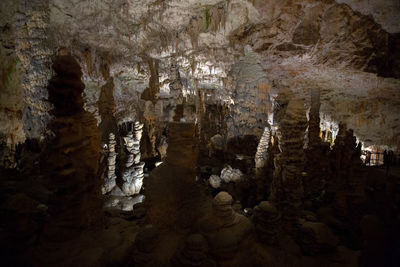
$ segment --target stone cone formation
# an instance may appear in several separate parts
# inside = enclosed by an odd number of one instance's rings
[[[356,141],[356,137],[354,135],[353,130],[349,129],[348,131],[346,124],[339,124],[339,131],[337,136],[335,140],[335,144],[332,149],[333,159],[333,168],[336,172],[336,180],[330,182],[337,183],[340,176],[340,182],[346,182],[350,176],[352,176],[355,167],[359,167],[361,163],[360,157],[361,155],[361,144],[357,145]]]
[[[271,202],[267,201],[262,201],[260,204],[254,207],[252,220],[255,226],[256,233],[260,240],[271,245],[278,243],[278,238],[280,219],[280,214],[276,208]]]
[[[171,261],[171,266],[185,267],[189,266],[193,266],[212,267],[217,266],[215,262],[208,258],[207,254],[208,246],[206,239],[202,235],[198,234],[193,234],[188,236],[186,240],[184,248],[182,250],[175,254]]]
[[[302,174],[305,162],[305,158],[303,150],[305,129],[307,128],[307,119],[303,101],[299,98],[290,100],[280,124],[280,131],[281,135],[280,140],[281,153],[275,157],[275,169],[273,181],[271,187],[271,200],[279,206],[281,205],[287,207],[297,207],[301,205],[303,195]]]
[[[226,192],[220,192],[213,198],[212,207],[213,212],[211,216],[200,222],[200,231],[206,238],[211,247],[212,254],[218,259],[218,263],[222,265],[227,264],[224,266],[231,266],[236,261],[235,257],[242,246],[245,238],[247,237],[252,230],[252,226],[250,222],[246,217],[235,212],[232,207],[233,198]]]
[[[117,155],[115,151],[115,144],[116,146],[115,135],[112,133],[110,133],[109,136],[108,152],[107,165],[107,172],[105,176],[104,183],[102,187],[102,193],[105,194],[109,192],[115,187],[116,183],[116,178],[117,178],[115,173],[116,163],[116,159]]]
[[[82,74],[79,65],[72,56],[60,56],[54,61],[53,68],[56,74],[50,81],[48,87],[50,100],[54,105],[54,118],[49,125],[55,136],[41,161],[40,169],[43,170],[45,187],[50,193],[48,205],[49,215],[46,219],[45,224],[33,252],[33,256],[52,254],[41,259],[37,262],[31,263],[36,266],[51,266],[62,260],[65,255],[58,248],[62,244],[78,237],[83,229],[87,229],[102,221],[100,182],[97,178],[100,155],[101,138],[97,127],[95,118],[89,113],[83,110],[81,94],[85,86],[81,81]]]
[[[142,131],[143,125],[139,122],[135,122],[134,127],[134,131],[129,133],[123,138],[125,143],[126,149],[128,153],[128,158],[124,168],[126,168],[122,175],[123,183],[122,190],[125,195],[134,195],[139,193],[143,184],[144,172],[143,170],[145,163],[140,161],[141,157],[140,150],[140,142],[142,135]]]
[[[329,143],[321,143],[320,132],[320,118],[319,114],[320,108],[320,93],[319,89],[313,89],[311,92],[311,104],[309,116],[308,139],[308,147],[306,151],[307,161],[306,168],[307,176],[304,177],[303,181],[304,191],[304,195],[305,199],[315,199],[320,196],[324,186],[326,178],[329,174],[328,168],[325,166],[328,162],[321,162],[321,158],[328,156],[323,154],[328,150]]]
[[[260,140],[255,157],[255,166],[257,170],[266,166],[268,161],[268,152],[269,144],[271,140],[271,132],[269,127],[265,127],[264,132]]]

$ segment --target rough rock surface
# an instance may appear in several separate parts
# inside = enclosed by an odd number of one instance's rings
[[[49,215],[39,238],[39,244],[36,248],[38,255],[48,252],[59,244],[78,237],[82,230],[97,225],[101,222],[101,185],[98,176],[98,169],[100,157],[100,135],[97,129],[94,117],[89,113],[83,110],[83,101],[81,96],[84,86],[81,80],[82,73],[78,64],[72,56],[58,56],[52,65],[56,74],[49,83],[49,99],[54,105],[53,113],[55,117],[49,124],[50,129],[55,133],[55,137],[40,161],[40,168],[46,171],[41,181],[47,190],[51,193],[49,197],[48,210]],[[46,258],[40,258],[41,264],[46,264]],[[56,253],[52,260],[56,257]]]
[[[213,213],[208,217],[207,217],[200,222],[200,231],[208,241],[210,245],[210,251],[218,260],[219,264],[230,264],[235,263],[235,255],[243,245],[243,241],[247,238],[249,234],[252,230],[252,226],[249,220],[245,217],[234,212],[231,205],[233,201],[232,197],[227,192],[219,192],[212,201]]]
[[[157,121],[172,120],[174,107],[209,89],[213,103],[235,104],[228,122],[229,135],[254,134],[259,138],[265,126],[274,122],[267,114],[278,92],[286,88],[292,88],[297,96],[303,98],[308,106],[309,88],[319,88],[321,92],[321,111],[324,121],[336,123],[343,122],[353,129],[356,136],[367,145],[382,144],[395,147],[398,141],[399,44],[397,14],[400,8],[395,2],[373,1],[285,1],[238,0],[227,2],[218,0],[196,1],[164,1],[90,0],[77,2],[72,0],[20,1],[2,1],[1,38],[5,49],[16,56],[21,64],[23,76],[20,83],[23,91],[24,105],[12,110],[12,121],[23,114],[22,128],[14,142],[23,142],[25,137],[36,138],[44,135],[50,107],[43,99],[47,98],[46,85],[50,75],[50,57],[55,50],[64,47],[78,57],[84,71],[85,83],[85,108],[99,118],[98,104],[101,89],[114,87],[115,115],[117,122],[137,120],[146,107],[160,111],[150,125]],[[154,148],[163,131],[158,129],[149,135]],[[5,139],[10,139],[11,128],[21,122],[13,122],[4,129]],[[149,90],[153,90],[148,105],[141,95]],[[158,154],[154,149],[149,155]],[[205,92],[203,104],[208,96]],[[246,127],[246,121],[250,122],[250,127]]]
[[[277,244],[279,235],[280,218],[281,216],[277,209],[270,201],[264,201],[254,207],[253,212],[252,220],[255,226],[255,229],[259,239],[270,244]]]
[[[271,187],[271,194],[270,199],[279,206],[283,205],[287,207],[287,205],[295,207],[301,205],[303,194],[302,174],[305,162],[305,156],[303,151],[305,131],[307,127],[307,120],[303,100],[294,98],[290,100],[284,114],[283,118],[280,122],[280,132],[281,136],[279,142],[282,152],[275,157],[275,167],[274,178]]]

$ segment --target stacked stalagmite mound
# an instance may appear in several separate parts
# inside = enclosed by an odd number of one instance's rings
[[[302,204],[301,203],[303,195],[302,174],[305,162],[305,157],[303,149],[304,143],[304,134],[307,127],[307,122],[306,113],[303,101],[300,99],[294,98],[289,101],[282,119],[280,122],[280,132],[281,136],[279,141],[282,152],[275,157],[275,169],[273,182],[271,188],[271,200],[279,205],[297,207]]]
[[[130,132],[124,137],[125,145],[126,149],[128,153],[128,157],[122,177],[123,181],[122,190],[126,196],[134,195],[139,193],[143,184],[144,173],[143,171],[145,163],[140,161],[141,156],[140,149],[140,140],[142,136],[142,131],[143,125],[139,122],[135,122],[134,127],[134,131]]]
[[[278,243],[278,239],[280,219],[280,214],[275,206],[271,202],[267,201],[263,201],[254,208],[254,213],[252,218],[253,224],[254,222],[256,232],[260,240],[268,244],[272,245]]]
[[[248,238],[252,230],[252,223],[245,217],[235,212],[232,208],[232,204],[233,200],[231,195],[226,192],[220,192],[214,197],[212,204],[212,214],[208,217],[202,220],[199,225],[200,231],[205,237],[210,245],[210,250],[213,255],[218,261],[219,264],[233,264],[238,260],[236,256],[238,252],[243,245],[246,238]]]
[[[115,136],[112,132],[109,135],[108,151],[107,166],[107,170],[106,174],[104,178],[104,182],[102,188],[102,193],[105,194],[111,191],[116,185],[116,179],[117,177],[115,172],[116,166],[116,160],[117,154],[115,151],[115,144],[116,146]]]
[[[54,62],[53,67],[56,74],[50,81],[48,87],[50,100],[54,105],[54,119],[50,122],[49,127],[55,136],[53,140],[49,140],[49,145],[44,153],[40,163],[44,178],[43,185],[50,192],[48,204],[48,211],[49,215],[46,219],[42,232],[39,237],[39,245],[35,248],[42,252],[34,252],[34,256],[40,257],[38,264],[48,265],[54,259],[54,264],[61,259],[57,258],[58,253],[53,253],[48,257],[43,257],[43,253],[54,250],[59,244],[78,237],[82,231],[101,222],[102,213],[101,188],[101,181],[98,175],[98,169],[100,157],[100,135],[98,131],[95,118],[89,113],[83,110],[83,103],[81,95],[84,88],[81,78],[82,74],[79,65],[72,56],[58,56]]]

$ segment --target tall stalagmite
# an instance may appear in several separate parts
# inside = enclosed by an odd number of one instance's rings
[[[273,181],[271,187],[271,200],[281,208],[290,207],[297,207],[301,205],[303,193],[302,174],[305,162],[305,158],[303,149],[304,143],[304,136],[307,125],[306,111],[305,110],[303,100],[295,98],[290,100],[280,123],[280,130],[281,136],[280,141],[281,153],[275,157],[275,169]]]
[[[84,86],[81,80],[82,74],[80,66],[72,56],[57,56],[52,67],[56,75],[50,80],[48,88],[49,92],[49,99],[54,105],[53,113],[55,117],[48,126],[56,134],[48,148],[46,155],[42,160],[40,168],[44,173],[45,179],[44,184],[50,192],[49,201],[49,216],[46,221],[43,232],[40,238],[41,244],[40,248],[47,250],[57,248],[57,244],[78,237],[82,230],[101,221],[101,181],[98,177],[98,171],[101,142],[95,118],[83,109],[82,93]],[[48,260],[57,256],[52,255]]]
[[[320,109],[320,90],[315,88],[311,90],[311,100],[309,116],[308,133],[308,146],[306,152],[307,161],[306,170],[307,175],[305,176],[303,181],[304,189],[304,198],[311,200],[318,198],[321,195],[322,191],[330,172],[327,164],[329,164],[326,160],[324,161],[320,158],[326,157],[329,150],[329,143],[322,143],[320,136],[320,115],[319,117]]]

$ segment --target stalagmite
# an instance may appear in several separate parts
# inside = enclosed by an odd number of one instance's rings
[[[255,229],[260,240],[267,243],[271,245],[273,244],[277,244],[278,240],[278,236],[280,223],[280,218],[281,216],[277,209],[271,202],[267,201],[263,201],[255,207],[253,216],[252,220],[255,226]]]
[[[224,266],[233,266],[231,265],[235,260],[235,255],[239,250],[243,243],[244,239],[248,236],[252,229],[252,226],[249,220],[245,217],[235,212],[232,208],[233,198],[226,192],[220,192],[214,197],[212,204],[213,211],[210,217],[205,218],[204,220],[200,222],[200,232],[205,236],[211,247],[211,252],[218,259],[220,264],[224,263]]]
[[[226,183],[233,182],[237,182],[241,180],[242,180],[243,176],[242,172],[238,169],[234,169],[229,165],[223,169],[220,176],[223,182],[224,181]]]
[[[116,165],[116,159],[117,155],[115,151],[115,144],[116,146],[115,135],[112,133],[110,133],[109,136],[108,152],[107,165],[107,172],[105,176],[104,181],[102,188],[102,193],[105,194],[109,192],[115,187],[116,183],[116,178],[117,178],[115,173]]]
[[[304,134],[307,127],[307,120],[303,101],[297,98],[290,100],[282,119],[280,123],[280,128],[281,136],[280,141],[281,153],[275,157],[275,165],[276,167],[273,180],[271,187],[271,200],[279,206],[293,207],[297,207],[301,205],[303,194],[302,176],[305,160],[303,149],[304,141]]]
[[[211,175],[209,178],[209,183],[211,186],[211,187],[215,188],[215,189],[220,187],[221,185],[221,178],[217,175]]]
[[[82,230],[101,222],[101,181],[96,177],[99,167],[101,138],[97,127],[95,118],[89,113],[83,110],[83,101],[81,96],[84,86],[81,80],[82,74],[79,64],[72,56],[60,56],[54,61],[53,68],[56,74],[49,82],[49,99],[54,105],[54,118],[48,125],[55,135],[41,163],[40,169],[46,170],[45,185],[51,194],[49,198],[49,215],[41,235],[40,240],[51,244],[72,239],[79,236]],[[37,265],[48,265],[43,262]],[[55,250],[52,246],[51,253]]]
[[[186,267],[191,266],[210,267],[217,266],[213,260],[209,259],[206,253],[208,249],[208,245],[206,239],[202,235],[198,234],[192,234],[186,238],[185,245],[183,249],[177,252],[174,256],[171,261],[172,266],[178,266]]]
[[[255,157],[255,164],[256,170],[265,167],[268,162],[268,152],[269,144],[271,141],[271,132],[269,127],[264,127],[264,132],[260,140]]]
[[[328,143],[323,143],[320,137],[320,89],[311,89],[311,105],[309,115],[308,138],[308,146],[306,152],[307,161],[306,168],[307,175],[303,178],[304,194],[305,199],[312,200],[317,199],[321,194],[323,190],[327,176],[329,175],[329,171],[326,167],[326,162],[321,161],[321,158],[326,157]]]
[[[140,122],[136,121],[133,128],[124,138],[125,146],[128,153],[128,157],[125,165],[125,169],[122,175],[123,184],[122,186],[122,190],[124,194],[129,196],[132,195],[139,194],[143,184],[144,172],[143,170],[145,163],[140,161],[140,141],[142,137],[142,131],[143,126]]]

